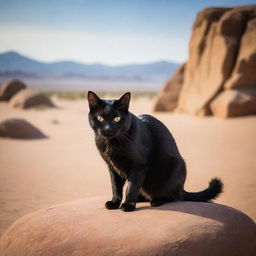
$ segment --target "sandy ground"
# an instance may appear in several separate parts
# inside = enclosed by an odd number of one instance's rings
[[[50,139],[34,140],[0,139],[0,234],[14,221],[21,216],[32,211],[55,204],[86,197],[105,195],[111,196],[110,182],[106,166],[97,151],[94,141],[94,135],[89,126],[87,117],[88,111],[87,104],[84,100],[73,101],[66,101],[53,98],[59,109],[35,110],[19,110],[10,108],[7,103],[0,103],[0,121],[9,118],[24,118],[40,128]],[[244,212],[256,221],[256,159],[255,155],[256,149],[256,117],[247,117],[225,120],[214,118],[199,118],[183,115],[163,113],[153,114],[166,124],[175,137],[179,148],[187,163],[188,171],[187,179],[185,188],[189,191],[198,191],[207,187],[209,179],[215,176],[221,177],[225,185],[225,191],[216,202],[231,206]],[[131,109],[135,114],[150,113],[154,101],[145,98],[138,98],[131,103]]]

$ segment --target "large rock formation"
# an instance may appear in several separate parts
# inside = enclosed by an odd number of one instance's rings
[[[0,125],[0,137],[6,137],[24,139],[37,139],[46,138],[46,136],[37,128],[25,120],[23,119],[8,119],[6,120],[1,122]]]
[[[46,95],[39,91],[34,89],[24,89],[18,93],[11,99],[10,104],[12,107],[24,109],[40,106],[53,107],[54,107],[54,105],[50,99],[50,98],[46,96]]]
[[[58,255],[75,256],[82,256],[86,255],[95,256],[125,256],[129,255],[144,256],[176,255],[189,256],[193,255],[200,256],[214,256],[218,255],[233,256],[243,256],[254,255],[256,248],[256,225],[251,219],[242,213],[229,207],[213,203],[179,202],[167,204],[157,208],[149,207],[146,203],[139,205],[136,211],[127,213],[120,210],[108,210],[104,208],[105,198],[90,198],[55,206],[26,215],[15,222],[2,236],[0,240],[0,256],[23,256],[28,255],[39,256],[54,256]]]
[[[176,110],[182,112],[197,115],[210,115],[215,113],[210,106],[217,96],[226,89],[249,88],[256,91],[256,75],[255,77],[256,63],[256,5],[252,6],[245,6],[233,8],[207,8],[198,14],[194,25],[189,47],[189,58],[186,65],[183,78],[183,83],[180,83],[181,90]],[[244,109],[240,111],[240,115],[255,114]],[[255,100],[253,92],[251,96],[252,102],[249,104],[254,104]],[[172,99],[170,96],[169,100],[171,103]]]
[[[11,99],[11,97],[21,90],[26,88],[26,85],[22,82],[18,80],[14,79],[12,80],[10,80],[2,84],[0,88],[0,100],[3,101],[7,101]]]

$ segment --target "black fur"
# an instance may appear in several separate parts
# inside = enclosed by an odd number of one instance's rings
[[[88,94],[88,100],[90,109],[89,116],[89,121],[91,126],[95,133],[95,139],[97,147],[101,155],[108,165],[112,184],[113,197],[111,201],[106,202],[106,208],[111,209],[115,209],[119,208],[123,197],[123,186],[127,180],[127,187],[125,201],[120,208],[125,211],[130,211],[134,210],[138,201],[150,201],[151,206],[159,206],[165,203],[179,200],[207,202],[217,197],[222,191],[223,185],[221,181],[216,178],[211,180],[208,188],[200,192],[194,193],[189,193],[184,190],[184,184],[186,177],[186,166],[184,161],[178,150],[177,146],[173,137],[164,124],[152,116],[148,115],[141,115],[137,117],[128,111],[130,99],[130,93],[126,93],[118,100],[102,100],[94,93],[90,91]],[[120,117],[119,121],[115,122],[115,117]]]

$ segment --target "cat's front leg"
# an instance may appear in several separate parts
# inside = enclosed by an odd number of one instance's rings
[[[146,174],[146,169],[144,168],[137,168],[133,170],[132,170],[129,175],[127,181],[128,179],[128,185],[126,191],[126,197],[125,202],[121,205],[121,209],[126,212],[131,211],[132,211],[136,208],[136,204],[139,194],[140,189],[144,181]]]
[[[120,205],[122,200],[123,188],[125,181],[125,179],[124,179],[118,175],[112,167],[109,167],[110,176],[111,180],[112,190],[113,196],[111,201],[107,201],[104,206],[108,209],[118,209]]]

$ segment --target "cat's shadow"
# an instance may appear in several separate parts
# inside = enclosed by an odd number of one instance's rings
[[[139,202],[137,205],[136,211],[143,211],[147,210],[152,211],[164,211],[177,212],[194,215],[205,218],[213,219],[214,220],[223,223],[229,218],[234,215],[232,213],[237,210],[234,209],[228,206],[219,204],[218,203],[196,202],[175,202],[171,203],[167,203],[161,206],[157,207],[152,207],[149,205],[145,205],[145,203],[144,202],[142,207]]]

